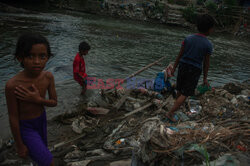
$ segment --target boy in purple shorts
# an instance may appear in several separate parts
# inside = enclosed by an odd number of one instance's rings
[[[174,116],[174,112],[184,103],[187,97],[193,95],[203,68],[203,84],[208,85],[207,77],[208,73],[210,56],[212,53],[212,45],[210,41],[205,37],[209,35],[213,31],[214,23],[214,19],[206,14],[199,17],[197,21],[197,28],[199,33],[191,35],[185,38],[182,44],[179,54],[176,59],[174,66],[172,70],[172,75],[173,75],[177,66],[179,65],[178,69],[177,84],[177,99],[172,108],[166,115],[171,121],[175,122]]]
[[[53,107],[57,106],[57,98],[53,74],[43,70],[47,62],[51,55],[50,46],[46,38],[37,34],[28,33],[19,37],[16,47],[15,57],[20,63],[23,68],[23,70],[17,74],[6,83],[5,92],[8,110],[10,126],[15,142],[17,152],[20,157],[25,158],[29,155],[33,161],[37,163],[40,166],[47,166],[54,165],[52,154],[47,147],[47,127],[46,114],[44,106]],[[45,98],[47,90],[48,91],[49,99]]]

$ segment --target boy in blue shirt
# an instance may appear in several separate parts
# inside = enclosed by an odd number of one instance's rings
[[[203,68],[203,84],[208,85],[207,77],[208,73],[209,65],[209,59],[212,52],[212,45],[210,41],[205,37],[209,35],[213,30],[214,24],[214,20],[210,15],[204,14],[198,18],[197,23],[197,28],[199,33],[191,35],[185,38],[182,44],[179,54],[176,59],[174,66],[172,70],[172,75],[173,75],[177,66],[179,65],[178,69],[177,82],[177,99],[172,108],[166,115],[171,121],[175,122],[174,116],[174,112],[176,112],[180,106],[184,103],[187,97],[193,95]]]

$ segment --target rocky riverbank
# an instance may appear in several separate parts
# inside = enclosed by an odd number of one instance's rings
[[[207,9],[200,6],[195,6],[197,1],[191,1],[195,7],[186,6],[191,2],[181,5],[170,3],[166,0],[160,0],[162,1],[154,0],[147,1],[141,0],[71,0],[73,1],[65,0],[60,1],[56,0],[48,0],[48,3],[45,3],[47,7],[51,6],[55,8],[88,13],[99,15],[111,16],[112,17],[124,19],[134,20],[153,23],[160,24],[164,24],[174,26],[178,26],[191,29],[196,31],[196,26],[188,21],[184,17],[183,10],[187,10],[187,17],[190,17],[196,13],[208,13]],[[227,26],[221,25],[221,21],[216,20],[217,26],[218,26],[215,30],[215,32],[223,32],[230,33],[236,36],[242,37],[246,37],[246,38],[250,36],[250,28],[246,20],[238,20],[236,25]],[[32,12],[20,8],[16,8],[2,3],[0,3],[0,8],[2,12],[19,12],[23,13]],[[249,9],[246,8],[243,13],[243,15],[249,15]],[[196,11],[190,11],[194,9]]]
[[[105,15],[114,17],[118,18],[134,20],[142,21],[154,23],[165,24],[174,26],[178,26],[195,30],[196,26],[192,23],[190,23],[190,18],[194,23],[195,16],[199,13],[211,13],[210,8],[204,8],[204,6],[198,5],[196,0],[189,1],[181,0],[180,2],[176,1],[175,3],[171,2],[171,3],[167,0],[151,0],[147,1],[143,0],[89,0],[82,1],[76,0],[71,1],[65,0],[59,2],[55,0],[49,0],[50,4],[55,7],[69,10],[76,11],[92,13],[99,15]],[[227,25],[222,25],[221,20],[216,20],[217,25],[216,32],[224,32],[231,33],[236,36],[245,37],[250,36],[250,29],[247,21],[249,21],[249,16],[246,16],[248,19],[240,21],[240,16],[237,21],[237,16],[233,16],[232,18],[236,19],[237,24]],[[249,9],[245,8],[244,11],[239,10],[238,12],[242,12],[242,15],[249,15]],[[214,8],[220,8],[221,4],[214,3]],[[215,17],[217,12],[213,11],[211,14]],[[183,14],[185,9],[187,13]],[[229,18],[223,18],[226,19],[231,19]]]
[[[135,165],[178,165],[182,163],[189,165],[200,165],[207,163],[216,165],[231,162],[235,165],[247,165],[250,161],[249,145],[250,91],[249,81],[242,83],[229,83],[222,87],[213,88],[205,93],[197,91],[195,96],[188,99],[184,106],[176,113],[177,123],[173,123],[166,119],[165,114],[171,107],[174,102],[172,95],[168,92],[161,95],[149,89],[140,89],[129,91],[122,89],[113,92],[105,93],[101,93],[95,100],[83,105],[79,112],[68,113],[55,117],[53,120],[48,122],[49,146],[52,151],[57,165],[77,166],[105,165]],[[0,142],[0,165],[27,165],[30,161],[19,160],[16,156],[12,140],[6,143]],[[124,103],[120,101],[126,96]]]
[[[102,15],[106,15],[119,18],[135,20],[142,21],[157,23],[180,26],[185,27],[193,27],[193,25],[189,23],[182,17],[182,13],[181,10],[185,7],[180,5],[172,4],[168,4],[167,1],[163,1],[159,2],[154,0],[147,1],[135,0],[119,0],[87,1],[89,0],[84,1],[80,1],[76,0],[72,1],[61,1],[59,2],[54,0],[50,0],[50,4],[58,8],[60,8],[75,11],[85,12],[97,14]]]

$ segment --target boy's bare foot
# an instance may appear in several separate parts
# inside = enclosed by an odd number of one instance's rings
[[[178,121],[174,118],[174,114],[172,113],[167,113],[166,116],[169,120],[173,122],[177,122]]]

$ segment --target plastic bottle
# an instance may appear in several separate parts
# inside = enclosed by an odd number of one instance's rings
[[[190,109],[188,113],[189,118],[190,117],[194,117],[200,113],[202,109],[202,105],[201,107],[200,102],[199,100],[189,99],[189,103]]]

